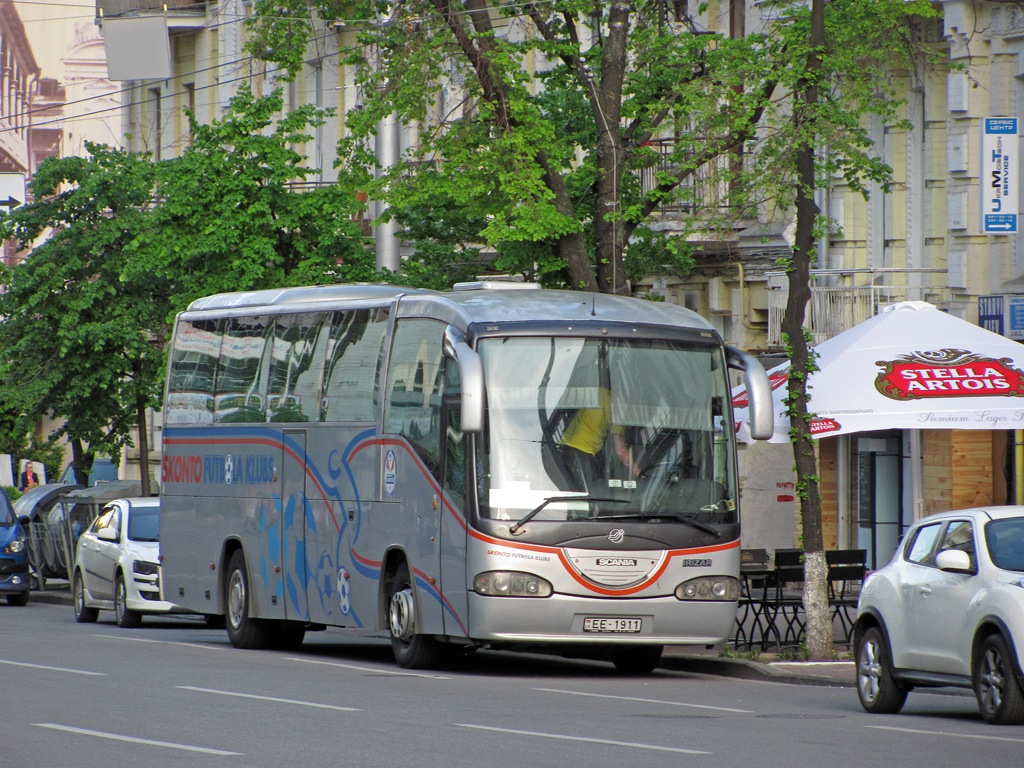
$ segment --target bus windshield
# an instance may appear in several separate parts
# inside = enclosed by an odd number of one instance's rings
[[[488,411],[487,430],[477,449],[480,515],[494,519],[546,521],[584,520],[592,518],[721,524],[737,523],[736,487],[733,440],[727,410],[728,380],[720,347],[680,341],[618,339],[510,337],[482,339],[477,346],[484,363]]]

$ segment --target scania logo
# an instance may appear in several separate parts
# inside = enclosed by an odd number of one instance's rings
[[[610,531],[608,535],[608,539],[613,543],[621,543],[624,539],[625,532],[622,528],[618,528]]]
[[[598,566],[609,567],[620,567],[624,566],[633,567],[637,566],[637,560],[633,558],[597,558],[596,563]]]

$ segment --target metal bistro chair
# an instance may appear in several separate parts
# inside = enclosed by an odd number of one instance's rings
[[[766,629],[764,639],[766,647],[770,634],[775,636],[777,647],[800,645],[806,627],[803,616],[803,590],[804,574],[803,551],[799,549],[776,549],[774,558],[775,566],[770,577],[770,582],[765,591],[766,602],[763,608]]]
[[[866,549],[851,549],[849,550],[834,550],[826,552],[826,561],[828,569],[828,586],[829,602],[832,612],[833,622],[838,619],[842,628],[845,641],[848,645],[851,643],[855,611],[858,603],[860,589],[866,574]]]
[[[739,648],[751,648],[757,640],[764,641],[765,628],[762,616],[768,577],[772,567],[767,549],[742,549],[740,564],[741,592],[738,606],[736,634],[734,638],[734,647]]]

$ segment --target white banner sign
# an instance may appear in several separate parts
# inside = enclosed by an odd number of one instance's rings
[[[983,123],[981,178],[981,196],[983,233],[1009,234],[1018,232],[1018,202],[1019,198],[1018,165],[1018,118],[984,118]]]

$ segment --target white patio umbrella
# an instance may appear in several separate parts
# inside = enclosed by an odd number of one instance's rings
[[[903,302],[889,306],[879,314],[814,347],[818,369],[808,378],[809,410],[815,417],[810,425],[813,438],[882,429],[1024,429],[1024,345],[953,316],[926,302]],[[775,432],[770,442],[788,442],[789,421],[783,401],[787,394],[788,362],[768,371],[773,391]],[[740,387],[733,390],[734,415],[739,438],[748,440],[746,390]]]

